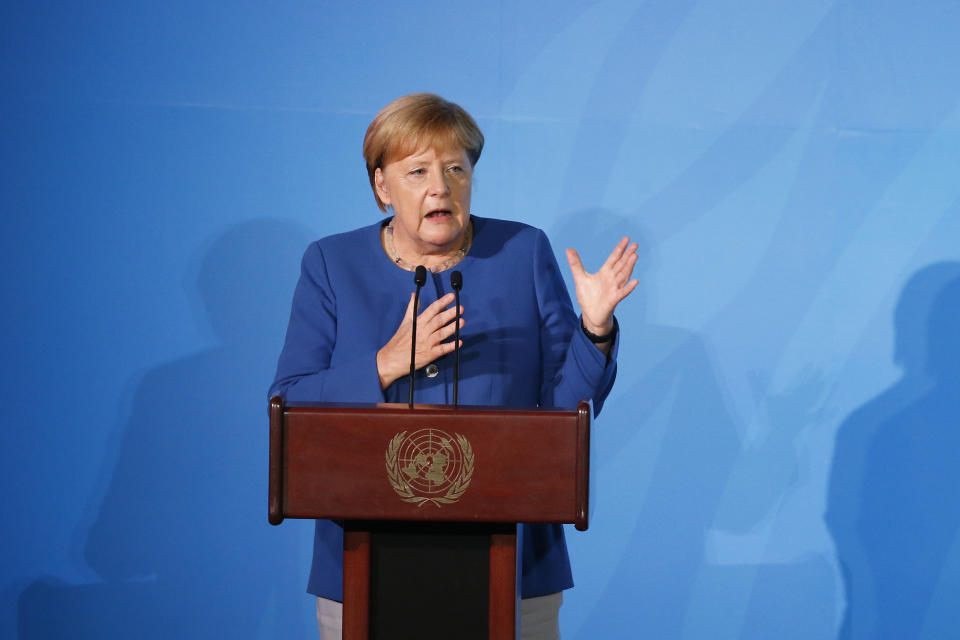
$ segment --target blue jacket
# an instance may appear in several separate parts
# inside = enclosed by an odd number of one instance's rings
[[[468,255],[455,267],[464,274],[461,295],[465,322],[461,334],[459,404],[464,405],[575,407],[580,400],[592,399],[595,415],[615,380],[617,339],[608,358],[584,336],[545,233],[526,224],[473,217],[474,240]],[[401,322],[413,288],[413,275],[393,264],[382,250],[379,233],[388,220],[311,243],[303,257],[301,277],[296,287],[286,339],[270,395],[283,395],[288,402],[407,402],[410,384],[405,376],[381,391],[376,364],[376,352],[393,336]],[[553,593],[574,586],[561,525],[525,524],[521,597],[531,597]],[[342,602],[342,528],[329,520],[317,521],[309,593]],[[416,375],[415,402],[446,405],[452,401],[452,354],[438,360],[439,375],[429,379],[422,368]],[[448,273],[430,274],[421,293],[421,309],[451,291]]]

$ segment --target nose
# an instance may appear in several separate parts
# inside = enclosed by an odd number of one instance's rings
[[[430,172],[430,176],[429,187],[430,195],[439,196],[447,195],[450,191],[449,186],[447,181],[447,177],[442,169]]]

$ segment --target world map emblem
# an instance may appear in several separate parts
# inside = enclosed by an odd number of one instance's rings
[[[386,449],[386,469],[389,482],[401,499],[419,506],[430,503],[438,507],[457,502],[468,488],[472,478],[475,460],[472,446],[466,437],[460,434],[451,435],[437,428],[425,428],[409,433],[404,431],[395,435]]]

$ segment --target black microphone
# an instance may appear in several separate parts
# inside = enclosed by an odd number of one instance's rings
[[[420,291],[426,282],[426,268],[422,265],[418,265],[415,270],[414,282],[416,286],[413,313],[411,347],[411,356],[409,378],[409,400],[408,404],[411,409],[414,403],[414,383],[415,365],[416,343],[417,321],[420,293]]]
[[[418,265],[415,270],[414,282],[418,289],[423,286],[426,282],[427,275],[426,268],[422,265]]]
[[[455,302],[456,310],[454,339],[455,343],[454,372],[453,370],[453,404],[455,408],[458,404],[459,363],[460,347],[459,331],[460,315],[460,291],[463,285],[462,273],[456,270],[451,273],[450,278],[451,286],[455,293]]]

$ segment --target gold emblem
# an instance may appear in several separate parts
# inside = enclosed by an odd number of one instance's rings
[[[474,454],[469,441],[461,433],[453,437],[441,430],[433,428],[424,428],[411,433],[404,431],[393,437],[386,450],[386,466],[388,479],[392,487],[403,500],[421,506],[426,503],[431,503],[438,507],[457,502],[469,486],[474,469]]]

